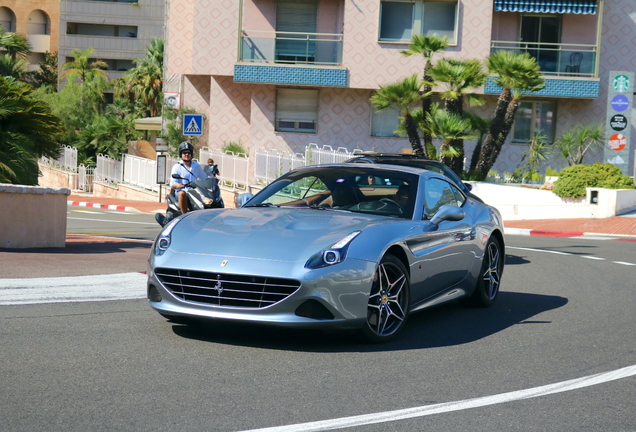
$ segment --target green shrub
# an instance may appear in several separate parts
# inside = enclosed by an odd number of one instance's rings
[[[232,142],[234,141],[226,142],[225,142],[221,148],[222,151],[226,153],[230,152],[237,156],[243,157],[247,157],[247,152],[244,147],[242,142],[240,140],[237,142]]]
[[[625,175],[616,166],[609,164],[597,163],[593,165],[575,165],[565,168],[560,172],[559,177],[555,184],[553,192],[557,195],[563,198],[577,198],[585,196],[587,187],[594,187],[612,189],[635,189],[634,181],[630,177]]]

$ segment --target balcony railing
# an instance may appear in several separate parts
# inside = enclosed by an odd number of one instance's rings
[[[279,32],[271,31],[249,31],[243,30],[241,36],[241,45],[240,60],[245,62],[264,63],[299,64],[318,65],[342,65],[342,50],[343,34],[309,33]]]
[[[526,52],[536,59],[544,75],[563,76],[589,78],[598,77],[597,62],[597,46],[588,44],[564,44],[535,42],[491,41],[491,52],[502,50],[521,52]]]

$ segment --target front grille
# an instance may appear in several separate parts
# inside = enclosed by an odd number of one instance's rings
[[[155,273],[160,282],[174,295],[186,301],[229,307],[265,308],[283,300],[295,292],[300,286],[300,282],[292,279],[274,278],[256,276],[224,274],[196,271],[161,268],[156,268]]]

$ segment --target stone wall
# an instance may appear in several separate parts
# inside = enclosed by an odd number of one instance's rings
[[[0,206],[4,216],[0,218],[0,248],[36,248],[65,247],[67,217],[67,196],[71,194],[68,188],[47,188],[47,187],[0,184]]]

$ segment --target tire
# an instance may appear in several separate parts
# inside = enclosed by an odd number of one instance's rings
[[[484,251],[484,255],[478,281],[474,292],[470,298],[472,304],[481,307],[491,307],[495,302],[499,292],[500,282],[503,270],[504,259],[500,242],[497,238],[491,237],[488,242]]]
[[[393,255],[387,255],[382,258],[374,276],[374,282],[369,297],[367,311],[367,319],[361,333],[367,341],[375,343],[386,342],[395,338],[405,325],[409,313],[410,291],[410,283],[408,273],[403,263]]]

